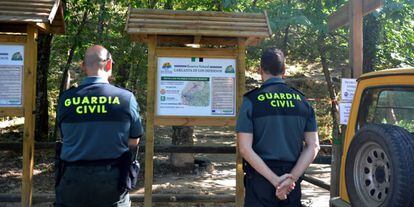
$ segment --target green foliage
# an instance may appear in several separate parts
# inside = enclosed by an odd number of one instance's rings
[[[409,121],[407,120],[401,120],[394,125],[396,125],[403,128],[412,133],[414,133],[414,120]]]
[[[409,0],[388,0],[379,15],[380,20],[382,27],[380,42],[378,46],[378,55],[379,61],[377,65],[377,69],[382,69],[398,67],[414,66],[414,1]]]

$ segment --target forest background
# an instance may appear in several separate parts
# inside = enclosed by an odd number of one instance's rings
[[[258,84],[253,75],[257,70],[262,49],[269,46],[274,46],[282,49],[286,55],[290,71],[288,75],[289,83],[299,88],[311,99],[316,110],[321,137],[324,142],[330,142],[339,129],[336,102],[339,98],[340,77],[351,77],[348,61],[348,51],[349,29],[344,27],[328,33],[327,17],[342,6],[347,0],[134,0],[65,0],[66,35],[40,35],[38,41],[38,54],[36,136],[36,141],[52,141],[56,139],[55,114],[57,101],[60,91],[65,89],[67,75],[73,84],[81,80],[82,74],[80,67],[85,49],[94,44],[100,44],[109,49],[116,63],[113,68],[114,76],[113,83],[134,91],[141,107],[141,115],[145,121],[147,54],[147,46],[142,43],[133,43],[124,30],[128,7],[139,8],[205,11],[245,12],[260,12],[267,11],[273,35],[256,47],[249,47],[247,53],[247,75],[248,89]],[[385,0],[384,7],[364,17],[364,58],[363,72],[399,67],[414,67],[414,0]]]

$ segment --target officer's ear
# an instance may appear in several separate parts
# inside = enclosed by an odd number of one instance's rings
[[[84,73],[87,74],[86,67],[86,65],[84,61],[83,61],[81,65],[81,68]]]
[[[110,59],[109,58],[106,62],[105,71],[108,72],[111,70],[112,70],[112,60]]]

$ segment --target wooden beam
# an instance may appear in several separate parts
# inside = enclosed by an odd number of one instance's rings
[[[331,14],[328,18],[328,30],[331,31],[335,30],[340,27],[348,24],[349,18],[349,5],[347,2],[345,5],[338,9],[335,13]]]
[[[263,30],[264,31],[239,31],[235,30],[231,31],[220,31],[213,29],[174,29],[154,28],[128,28],[127,33],[132,35],[133,34],[148,34],[171,35],[199,35],[206,36],[229,37],[248,37],[253,36],[266,38],[269,37],[268,32]]]
[[[148,35],[146,34],[136,34],[129,36],[131,37],[131,41],[136,42],[140,42],[147,43],[148,41]]]
[[[9,108],[4,107],[0,108],[0,117],[5,117],[9,116],[12,117],[16,116],[19,117],[24,115],[24,111],[23,108]]]
[[[193,44],[200,44],[201,36],[202,35],[196,35],[195,37],[194,35],[194,40]]]
[[[33,180],[34,154],[34,138],[35,120],[34,113],[35,107],[36,85],[37,54],[37,44],[36,40],[37,38],[38,32],[37,28],[33,25],[27,25],[27,41],[24,48],[24,108],[25,122],[24,126],[23,147],[23,165],[22,188],[22,207],[30,207],[32,204],[32,188]]]
[[[128,28],[135,27],[143,27],[148,26],[146,27],[158,26],[162,27],[163,26],[177,26],[182,25],[180,26],[197,27],[211,26],[234,27],[250,27],[253,29],[269,29],[267,24],[263,22],[235,22],[230,19],[227,21],[216,21],[196,20],[192,19],[186,20],[169,19],[159,18],[151,18],[153,19],[145,18],[132,18],[134,19],[129,19]]]
[[[0,34],[0,42],[5,43],[23,43],[23,45],[26,41],[26,35],[8,35]]]
[[[160,116],[156,116],[154,120],[154,124],[158,126],[235,126],[236,122],[235,118],[233,117],[192,117],[194,118],[188,117],[184,117],[170,116],[166,117]]]
[[[266,18],[266,23],[268,28],[269,36],[270,37],[273,35],[269,20],[268,15],[266,10],[264,10],[265,20]]]
[[[349,24],[350,5],[348,2],[334,13],[328,17],[328,25],[329,31],[332,31],[342,26]],[[363,7],[363,14],[364,16],[379,8],[381,8],[384,4],[384,0],[362,0],[363,2],[362,9]]]
[[[219,154],[236,154],[236,147],[232,146],[199,146],[195,145],[191,146],[164,145],[163,145],[154,145],[154,153],[196,153]],[[4,150],[5,151],[22,151],[22,142],[0,142],[0,151]],[[35,142],[35,150],[54,150],[55,148],[56,142]],[[330,156],[326,155],[318,155],[315,160],[314,163],[326,164],[330,164]],[[217,138],[233,139],[235,136],[222,136],[218,135],[214,136],[209,136],[197,135],[196,137],[204,139],[219,139]],[[145,144],[141,144],[139,153],[145,153]],[[320,145],[322,149],[329,149],[333,147],[330,145]],[[162,137],[154,137],[157,139]]]
[[[206,16],[195,16],[197,15],[189,16],[165,15],[144,14],[142,14],[130,13],[130,20],[137,19],[143,19],[141,18],[150,19],[164,19],[169,20],[174,19],[179,21],[184,20],[206,21],[224,22],[245,23],[266,23],[266,20],[263,18],[249,18],[241,17],[243,18],[237,17],[226,17]]]
[[[50,23],[52,27],[51,33],[56,34],[65,34],[66,23],[64,19],[64,10],[62,4],[62,2],[60,2],[60,4],[58,8],[58,10],[53,21]],[[56,23],[57,22],[59,23]]]
[[[261,38],[251,37],[249,37],[246,41],[246,46],[249,46],[258,44],[259,41],[260,43]]]
[[[57,13],[60,5],[61,4],[61,0],[56,0],[54,3],[54,4],[50,12],[48,19],[50,24],[52,24]]]
[[[226,17],[241,18],[245,18],[252,19],[257,18],[261,19],[265,16],[261,13],[241,13],[227,12],[205,11],[197,11],[175,10],[167,10],[147,9],[131,9],[131,14],[153,15],[172,16],[176,18],[180,16],[188,16],[192,17],[196,16],[205,17]]]
[[[237,78],[236,83],[237,88],[236,99],[236,105],[237,105],[236,109],[239,109],[241,106],[245,89],[245,78],[246,62],[245,64],[246,58],[246,38],[238,38],[238,48],[237,46],[238,52],[237,61],[236,74]],[[236,141],[237,145],[236,152],[236,207],[242,207],[244,204],[244,183],[243,160],[240,154],[239,147],[237,140]]]
[[[363,58],[363,14],[362,10],[363,6],[361,0],[351,0],[351,4],[349,13],[351,14],[349,22],[351,22],[350,33],[351,33],[350,44],[350,61],[352,69],[352,78],[358,78],[362,74]]]
[[[9,33],[18,33],[25,34],[27,31],[27,23],[0,23],[0,32]]]
[[[198,57],[219,58],[237,58],[238,53],[236,49],[228,48],[200,48],[196,49],[194,48],[172,47],[158,47],[157,50],[157,56],[160,57]]]
[[[162,45],[164,44],[168,45],[175,44],[190,44],[194,43],[194,36],[190,35],[158,35],[157,38],[158,45]],[[203,36],[200,40],[200,45],[214,45],[229,46],[233,46],[237,45],[237,38],[231,37],[219,37]],[[131,40],[135,42],[147,42],[147,36],[149,35],[141,35],[137,34],[133,34],[132,36],[131,34]]]
[[[144,207],[152,207],[152,195],[153,173],[153,166],[154,144],[154,116],[155,112],[154,108],[155,104],[155,90],[157,67],[156,59],[157,39],[157,35],[150,35],[148,38],[148,60],[147,83],[147,96],[146,127],[146,131],[145,164],[145,192]]]
[[[45,33],[49,33],[51,29],[50,24],[46,23],[38,23],[34,24],[41,30],[39,32]]]
[[[303,180],[308,182],[319,187],[329,191],[330,189],[330,184],[327,183],[319,179],[309,176],[305,174],[305,175],[302,176]]]
[[[231,194],[227,195],[210,195],[188,194],[153,194],[153,201],[157,203],[215,203],[213,204],[222,203],[234,203],[235,196]],[[41,194],[33,194],[33,200],[35,204],[55,202],[55,194],[47,194],[43,193]],[[0,194],[0,203],[4,202],[9,203],[20,202],[21,196],[17,194]],[[130,198],[133,203],[142,203],[145,199],[145,195],[139,194],[130,193]]]

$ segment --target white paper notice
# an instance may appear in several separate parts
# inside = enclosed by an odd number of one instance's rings
[[[353,103],[341,103],[339,104],[340,110],[339,108],[340,114],[340,124],[347,125],[350,113],[351,108],[351,104]]]
[[[0,100],[0,107],[22,107],[22,99],[23,77],[24,53],[24,45],[0,45]]]
[[[158,116],[235,116],[235,99],[236,83],[235,79],[236,67],[236,59],[202,58],[198,57],[188,58],[180,58],[158,57],[157,84],[157,104],[156,111]]]
[[[343,78],[341,81],[341,98],[342,102],[352,102],[355,92],[357,84],[357,83],[356,79],[351,79]]]

